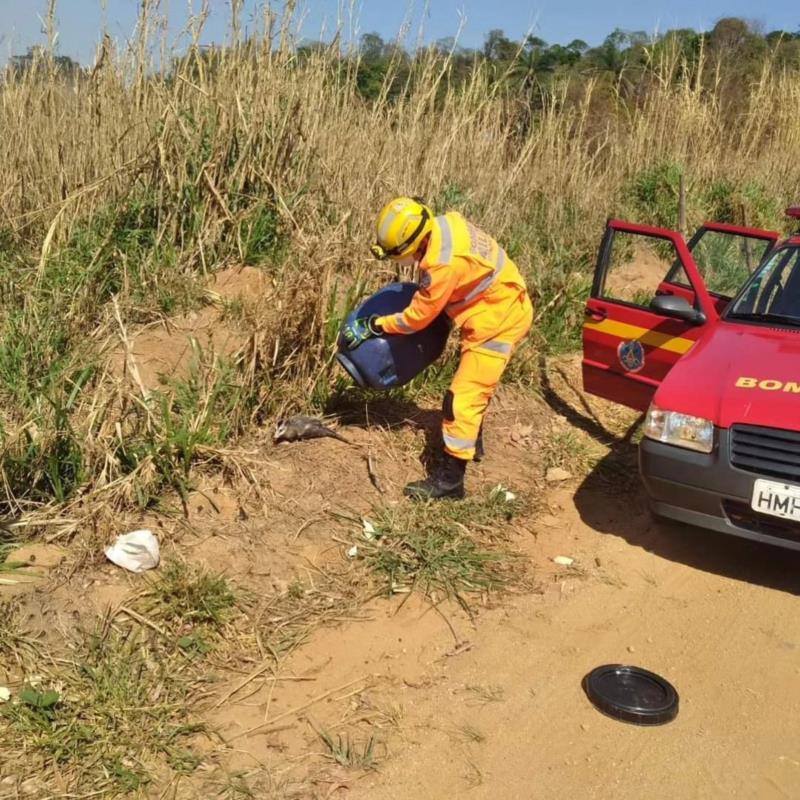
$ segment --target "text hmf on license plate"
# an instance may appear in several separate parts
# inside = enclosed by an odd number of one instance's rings
[[[751,505],[753,509],[759,512],[785,518],[800,520],[800,486],[793,486],[766,480],[760,479],[755,481]]]

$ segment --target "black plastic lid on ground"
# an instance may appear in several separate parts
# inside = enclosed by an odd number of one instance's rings
[[[591,702],[602,712],[616,719],[640,725],[660,725],[671,721],[677,716],[679,704],[678,694],[670,683],[656,674],[638,667],[615,664],[599,666],[583,678],[583,688]]]

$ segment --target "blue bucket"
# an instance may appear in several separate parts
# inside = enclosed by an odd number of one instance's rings
[[[399,387],[409,382],[440,357],[445,348],[451,325],[449,318],[443,313],[432,323],[417,333],[405,335],[384,335],[369,339],[352,351],[347,349],[339,335],[337,360],[361,388],[389,389]],[[391,283],[378,291],[347,316],[346,325],[361,317],[383,316],[399,312],[407,307],[418,288],[416,283]]]

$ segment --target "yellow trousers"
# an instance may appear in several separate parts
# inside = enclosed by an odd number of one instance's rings
[[[480,304],[462,328],[461,354],[458,368],[444,401],[442,430],[445,449],[452,456],[465,460],[472,460],[475,455],[475,447],[486,410],[504,371],[516,347],[529,331],[533,321],[533,308],[527,292],[517,290],[512,301],[504,297],[505,302]]]

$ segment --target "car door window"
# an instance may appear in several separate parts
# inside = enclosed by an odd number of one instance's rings
[[[695,295],[687,274],[680,261],[674,245],[671,241],[640,234],[617,230],[614,235],[602,286],[599,295],[602,299],[625,303],[637,307],[646,308],[657,295],[665,293],[665,283],[668,275],[681,289],[680,293],[691,305],[695,305]]]
[[[739,291],[773,246],[775,240],[760,238],[751,234],[739,233],[732,230],[719,230],[703,226],[692,238],[689,244],[689,249],[710,293],[728,301]],[[683,286],[689,286],[680,262],[676,262],[667,277],[667,282]]]

